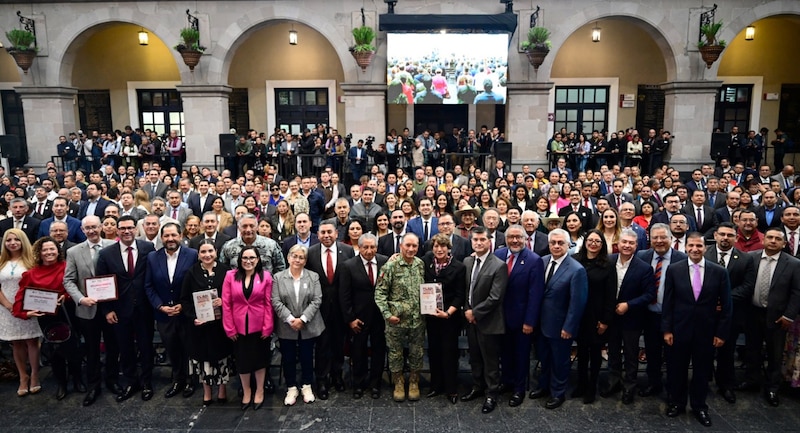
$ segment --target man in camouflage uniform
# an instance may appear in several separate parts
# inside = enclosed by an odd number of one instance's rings
[[[245,214],[239,220],[237,224],[241,236],[227,241],[223,246],[219,256],[219,262],[229,264],[234,270],[237,266],[238,255],[245,246],[253,245],[259,253],[261,262],[265,270],[269,271],[272,275],[285,269],[286,267],[282,251],[277,242],[269,238],[261,236],[257,234],[257,218],[252,214]]]
[[[406,344],[409,349],[409,363],[410,369],[408,399],[414,401],[419,400],[419,371],[422,367],[425,324],[420,309],[419,285],[424,283],[424,264],[416,255],[419,245],[419,238],[412,233],[407,233],[401,240],[400,255],[386,263],[381,270],[375,293],[375,301],[386,323],[386,340],[389,357],[389,367],[394,385],[393,399],[401,403],[406,397],[403,370],[403,349]]]

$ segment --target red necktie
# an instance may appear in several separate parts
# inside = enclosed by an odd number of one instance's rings
[[[330,249],[327,250],[326,274],[329,284],[333,285],[334,279],[334,272],[333,265],[332,254]]]
[[[674,248],[675,250],[679,250],[679,240],[676,239],[674,244]]]
[[[663,265],[663,256],[657,256],[657,262],[656,267],[654,273],[655,284],[658,292],[660,285],[662,271]],[[652,300],[651,304],[657,304],[657,296]]]
[[[128,275],[131,277],[135,276],[134,275],[135,267],[134,263],[133,250],[132,246],[129,246],[128,249],[127,259],[128,271]]]
[[[586,198],[584,200],[584,207],[589,208],[589,200],[590,199]]]
[[[532,244],[532,239],[533,235],[532,235],[528,237],[527,242],[527,248],[532,251],[533,251]]]
[[[507,270],[509,275],[511,274],[513,267],[514,258],[514,254],[511,254],[508,259],[507,264]]]
[[[621,201],[619,196],[617,196],[616,201],[616,205],[617,209],[619,209],[621,205]]]
[[[37,213],[40,215],[43,215],[43,208],[44,206],[40,201]]]
[[[371,261],[367,263],[368,273],[369,278],[370,280],[371,286],[374,286],[375,285],[375,281],[374,274],[372,268],[372,263]]]
[[[177,219],[177,209],[175,208],[173,208],[172,215],[172,219],[178,220]]]
[[[791,253],[793,256],[796,254],[795,247],[796,238],[795,237],[796,231],[791,231],[793,232],[790,232],[789,240],[789,244]]]

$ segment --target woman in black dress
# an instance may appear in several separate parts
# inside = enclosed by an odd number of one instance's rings
[[[609,324],[613,318],[615,309],[617,276],[614,262],[609,260],[605,238],[599,230],[593,229],[585,235],[584,244],[574,258],[584,266],[587,272],[589,292],[586,306],[577,337],[578,363],[578,385],[572,394],[572,398],[583,397],[584,404],[591,404],[595,400],[601,360],[601,351],[605,340],[604,334]]]
[[[423,257],[425,268],[425,283],[438,283],[442,284],[443,304],[444,308],[426,319],[426,325],[429,347],[429,357],[431,376],[431,389],[427,397],[434,397],[445,392],[449,401],[455,405],[458,398],[458,339],[461,323],[461,319],[459,306],[463,305],[465,293],[466,269],[464,264],[453,259],[451,254],[452,244],[448,236],[443,234],[437,234],[432,239],[432,250]]]
[[[183,314],[195,325],[190,327],[188,344],[190,359],[191,376],[199,376],[204,388],[203,405],[210,405],[213,401],[212,386],[219,386],[217,398],[219,402],[227,402],[226,385],[229,381],[230,365],[230,358],[233,348],[231,340],[226,336],[221,320],[222,288],[226,273],[231,269],[228,265],[218,262],[213,240],[202,240],[198,249],[199,261],[191,269],[184,279],[182,288],[181,301]],[[216,297],[213,301],[216,319],[212,321],[198,321],[193,300],[193,293],[206,290],[217,290]]]

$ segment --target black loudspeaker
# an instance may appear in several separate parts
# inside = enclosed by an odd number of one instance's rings
[[[236,140],[237,138],[235,134],[223,133],[219,135],[220,155],[224,157],[234,157],[236,154]]]
[[[494,149],[494,155],[497,160],[502,160],[509,168],[512,162],[512,142],[501,142],[495,144]]]
[[[728,146],[730,143],[730,135],[727,133],[713,133],[711,138],[710,151],[710,157],[718,162],[720,158],[728,156]]]
[[[6,158],[16,160],[23,159],[23,150],[18,136],[14,135],[0,135],[0,153],[2,153],[2,156]]]

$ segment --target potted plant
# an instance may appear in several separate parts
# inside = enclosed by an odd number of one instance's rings
[[[18,65],[26,75],[37,53],[38,49],[35,45],[36,39],[35,35],[30,31],[19,29],[13,29],[5,33],[11,44],[6,49]]]
[[[716,23],[710,23],[701,25],[700,29],[702,36],[698,46],[702,59],[706,64],[708,69],[710,69],[712,64],[717,60],[726,46],[726,40],[717,39],[717,35],[723,24],[721,21]]]
[[[194,67],[198,64],[203,52],[206,48],[199,44],[200,35],[199,30],[191,27],[187,27],[180,30],[181,43],[174,47],[182,56],[185,64],[193,71]]]
[[[352,34],[354,38],[355,45],[350,48],[350,50],[357,63],[362,68],[362,72],[370,65],[375,53],[376,48],[372,43],[376,36],[375,32],[371,27],[365,26],[362,26],[352,29]]]
[[[531,27],[527,34],[527,40],[523,42],[521,47],[525,51],[530,63],[534,68],[538,72],[538,67],[543,63],[544,59],[553,45],[549,39],[550,35],[550,31],[543,27]]]

